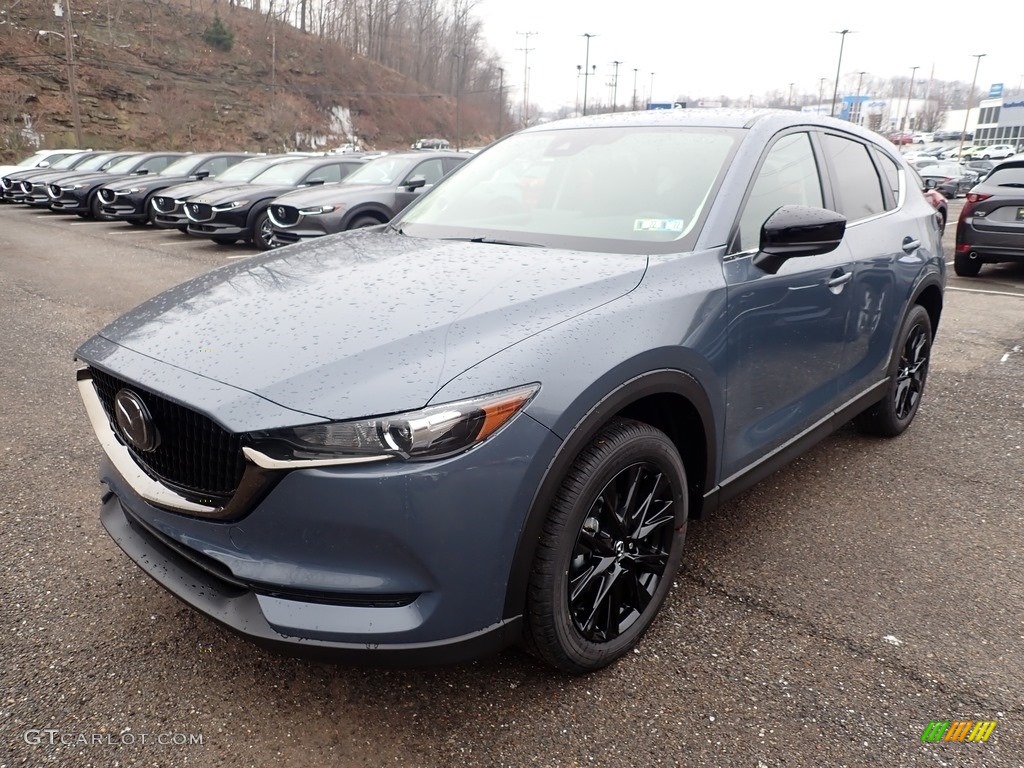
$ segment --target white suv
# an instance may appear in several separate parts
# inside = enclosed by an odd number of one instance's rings
[[[1016,151],[1014,146],[1006,144],[997,144],[986,146],[974,152],[974,156],[984,159],[1004,159],[1015,155]]]

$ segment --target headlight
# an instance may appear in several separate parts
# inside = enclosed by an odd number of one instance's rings
[[[355,463],[393,458],[409,460],[446,457],[458,453],[484,441],[512,419],[532,398],[541,387],[538,383],[456,402],[433,406],[416,411],[361,420],[318,424],[261,432],[251,434],[252,446],[243,449],[247,456],[257,464],[269,468],[280,468]]]
[[[212,207],[213,212],[220,212],[232,210],[246,205],[250,202],[247,200],[240,200]]]
[[[329,213],[344,207],[341,205],[324,205],[322,206],[316,206],[300,209],[299,212],[302,215],[317,215]]]
[[[80,189],[87,186],[86,184],[82,183],[78,183],[74,184],[69,187],[65,187],[65,189],[75,190]]]

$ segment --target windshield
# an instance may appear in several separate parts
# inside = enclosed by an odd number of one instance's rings
[[[82,171],[91,171],[100,169],[111,160],[112,156],[105,153],[91,154],[87,159],[75,167],[75,170]]]
[[[203,162],[204,158],[193,156],[185,156],[173,162],[157,174],[167,176],[187,176],[191,174],[194,168]]]
[[[16,164],[19,167],[35,167],[43,158],[49,154],[48,152],[38,152]]]
[[[308,172],[317,166],[316,164],[302,161],[293,161],[272,166],[252,179],[253,184],[297,185]]]
[[[985,186],[999,185],[1018,186],[1024,185],[1024,167],[1009,167],[1005,168],[996,168],[985,180]]]
[[[409,166],[409,160],[404,158],[384,156],[373,160],[355,170],[344,179],[344,184],[387,185],[394,184],[403,177]]]
[[[53,169],[61,169],[74,168],[83,161],[83,156],[87,155],[87,153],[75,153],[77,154],[66,155],[59,160],[51,163],[50,168]]]
[[[129,156],[109,168],[108,172],[112,174],[127,174],[132,172],[136,166],[140,164],[142,161],[139,156]]]
[[[415,236],[492,239],[554,247],[626,253],[676,252],[692,248],[697,226],[743,132],[738,130],[680,127],[596,127],[526,132],[510,137],[470,160],[411,208],[397,225],[403,233]]]
[[[223,182],[248,182],[261,173],[281,161],[274,159],[262,159],[260,160],[247,160],[234,165],[218,175],[218,181]]]

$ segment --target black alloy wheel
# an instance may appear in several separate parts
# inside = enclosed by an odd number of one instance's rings
[[[577,457],[555,498],[539,542],[529,588],[524,643],[527,649],[555,668],[575,675],[597,670],[615,661],[634,647],[653,620],[667,594],[679,566],[687,518],[686,475],[684,465],[674,444],[664,433],[645,423],[617,419],[604,428]]]
[[[856,417],[855,424],[866,433],[889,437],[897,436],[906,430],[914,419],[920,405],[928,373],[933,336],[931,320],[926,310],[920,305],[914,305],[910,310],[901,328],[889,367],[889,383],[884,397],[877,403]]]
[[[273,246],[272,240],[273,236],[273,226],[269,219],[268,211],[264,209],[257,214],[254,220],[252,228],[252,239],[253,245],[262,251],[270,250]]]

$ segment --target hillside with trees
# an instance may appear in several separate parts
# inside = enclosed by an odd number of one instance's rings
[[[487,142],[512,125],[501,104],[508,101],[498,60],[485,49],[480,26],[467,0],[268,0],[0,0],[0,155],[7,158],[21,154],[40,138],[45,146],[76,145],[75,101],[82,146],[193,149],[239,148],[266,151],[330,148],[353,140],[368,148],[395,149],[427,136],[441,136],[465,145]],[[68,50],[66,36],[69,4],[74,50]]]

